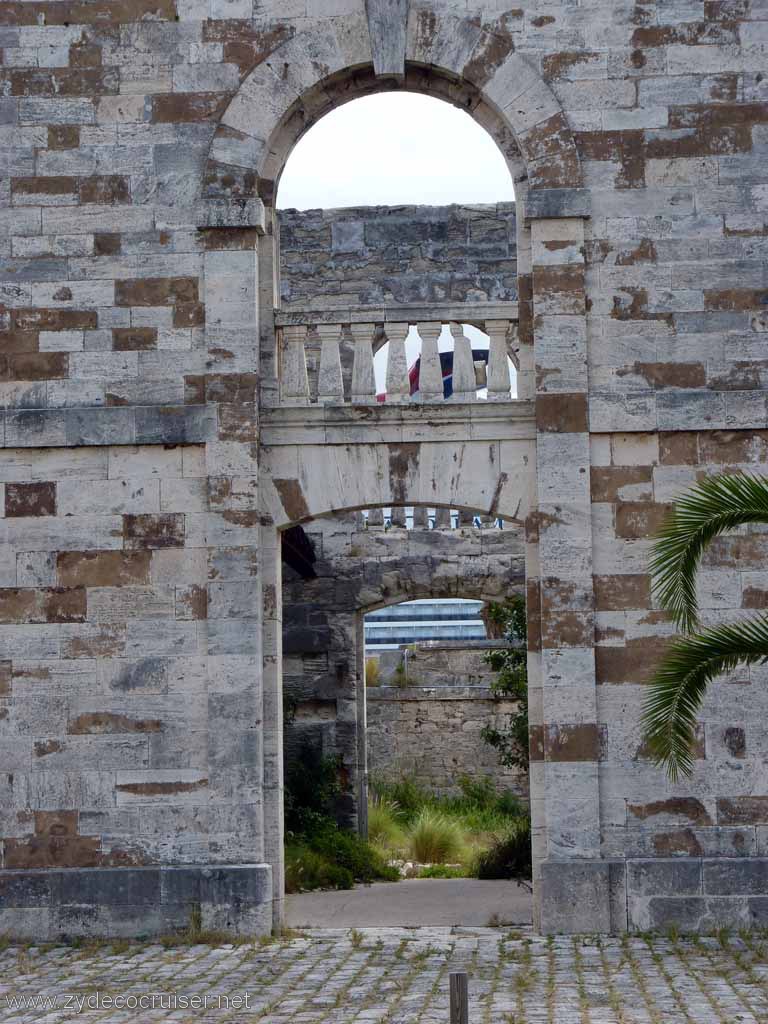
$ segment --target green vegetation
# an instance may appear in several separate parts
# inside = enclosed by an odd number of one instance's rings
[[[506,834],[499,836],[487,850],[478,854],[474,864],[476,877],[480,879],[502,879],[506,878],[527,879],[531,878],[531,835],[530,818],[521,818],[509,830]]]
[[[376,880],[396,880],[400,877],[397,869],[389,866],[382,852],[353,833],[339,828],[333,816],[336,801],[343,791],[339,778],[339,765],[335,759],[321,757],[317,751],[307,747],[287,773],[285,805],[286,849],[286,892],[294,892],[321,889],[350,889],[355,882],[370,882]]]
[[[463,833],[457,821],[426,805],[419,812],[409,831],[408,838],[408,853],[413,860],[421,863],[444,864],[459,860],[463,851]]]
[[[378,687],[381,683],[381,670],[379,660],[373,657],[370,657],[365,660],[365,685],[369,687]]]
[[[514,793],[507,791],[498,792],[491,777],[475,780],[465,777],[459,780],[461,794],[453,797],[441,797],[422,788],[410,777],[404,776],[394,782],[373,781],[369,810],[369,838],[387,861],[413,861],[431,866],[418,871],[418,877],[469,877],[531,878],[530,824],[527,810]]]
[[[527,624],[525,599],[517,594],[503,603],[490,603],[487,608],[487,619],[490,629],[510,644],[508,648],[489,651],[485,658],[486,662],[498,674],[491,687],[494,698],[518,702],[515,710],[507,716],[505,727],[501,729],[486,724],[481,734],[485,742],[496,749],[501,765],[507,768],[520,768],[528,771],[529,758],[528,686],[527,671]]]
[[[652,681],[644,707],[644,729],[646,741],[657,762],[665,766],[672,780],[693,771],[696,719],[709,684],[718,676],[742,665],[765,664],[768,659],[768,616],[759,616],[700,630],[695,576],[707,547],[716,537],[747,524],[768,524],[768,479],[741,473],[704,478],[675,503],[659,535],[650,567],[654,592],[661,607],[670,613],[677,627],[684,632],[671,643]]]

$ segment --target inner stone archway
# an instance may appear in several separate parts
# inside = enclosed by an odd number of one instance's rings
[[[287,569],[285,547],[283,557],[283,693],[295,720],[286,738],[297,746],[309,742],[325,756],[338,757],[346,789],[336,810],[341,825],[363,832],[366,797],[365,708],[363,618],[367,612],[412,600],[459,598],[486,602],[501,601],[515,593],[524,593],[525,581],[523,529],[506,524],[500,530],[494,521],[477,528],[469,515],[454,527],[442,515],[432,529],[417,512],[416,522],[406,527],[405,509],[393,509],[391,528],[375,527],[373,513],[365,519],[359,514],[333,515],[305,523],[303,530],[314,561],[291,559],[293,567]]]

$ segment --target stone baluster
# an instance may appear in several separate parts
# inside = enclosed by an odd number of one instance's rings
[[[441,507],[436,509],[435,529],[452,529],[452,517],[450,508]]]
[[[393,507],[391,511],[391,524],[393,528],[399,528],[404,529],[406,526],[406,508],[401,506],[402,507]]]
[[[450,323],[450,330],[454,341],[453,358],[452,385],[452,400],[456,402],[472,402],[476,400],[476,392],[477,388],[475,370],[472,355],[471,341],[464,332],[462,325],[455,323]]]
[[[344,399],[343,381],[340,354],[341,326],[337,324],[319,324],[316,329],[321,341],[321,346],[318,377],[318,401],[323,404],[332,403],[343,403]]]
[[[287,326],[283,328],[282,372],[281,387],[282,402],[287,405],[309,405],[309,386],[305,347],[307,332],[306,326]]]
[[[376,392],[373,356],[373,341],[375,324],[352,324],[350,328],[354,343],[354,353],[352,374],[351,397],[352,402],[356,404],[369,404],[375,400]]]
[[[416,506],[413,511],[413,526],[414,530],[419,529],[423,530],[429,528],[429,510],[424,506]]]
[[[438,342],[442,329],[442,324],[430,322],[417,324],[418,332],[421,338],[421,349],[419,379],[419,393],[421,402],[432,402],[442,400],[444,394],[442,372],[438,346]]]
[[[510,401],[510,380],[507,343],[507,337],[509,326],[509,321],[488,321],[485,326],[489,337],[488,385],[488,401]]]
[[[386,374],[386,402],[400,403],[408,400],[410,393],[410,385],[405,344],[409,329],[409,323],[390,323],[385,326],[385,331],[389,344]]]
[[[475,378],[475,382],[477,390],[487,388],[488,380],[488,365],[486,360],[482,359],[474,361]]]
[[[383,509],[379,507],[369,510],[368,515],[368,529],[381,530],[384,526],[384,518]]]

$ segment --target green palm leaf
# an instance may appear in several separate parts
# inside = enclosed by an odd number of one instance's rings
[[[695,575],[706,546],[716,537],[746,523],[768,523],[768,479],[741,473],[704,478],[676,502],[659,535],[650,566],[654,591],[662,608],[671,612],[677,625],[688,634],[695,629],[698,619]]]
[[[768,662],[768,616],[706,629],[699,633],[675,639],[656,673],[645,702],[643,714],[644,734],[656,763],[663,764],[673,781],[681,774],[690,775],[693,767],[692,751],[696,716],[701,706],[707,685],[721,673],[732,671],[740,664],[748,665]]]

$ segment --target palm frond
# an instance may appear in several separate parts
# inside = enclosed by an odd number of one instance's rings
[[[676,502],[659,535],[650,566],[653,589],[662,607],[671,612],[678,627],[688,634],[695,630],[698,618],[695,575],[705,549],[715,537],[746,523],[768,523],[768,479],[739,473],[704,478]]]
[[[675,638],[650,685],[643,712],[644,735],[656,763],[663,764],[673,781],[681,774],[690,775],[693,767],[692,751],[696,718],[708,683],[722,673],[731,671],[741,664],[747,665],[768,662],[768,615],[710,628],[696,634]]]

